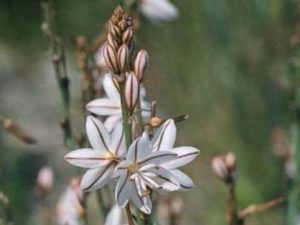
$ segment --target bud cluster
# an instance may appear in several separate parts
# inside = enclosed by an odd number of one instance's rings
[[[236,177],[236,157],[234,153],[230,152],[224,155],[220,155],[213,158],[212,163],[212,167],[216,175],[223,180],[226,184],[230,184],[235,183]]]
[[[103,52],[104,58],[108,68],[110,69],[113,75],[119,83],[125,83],[125,91],[124,95],[126,100],[127,107],[132,111],[136,105],[139,94],[139,90],[140,84],[143,80],[144,74],[147,66],[148,60],[148,53],[144,50],[138,51],[135,59],[133,56],[134,47],[133,32],[133,22],[131,17],[123,10],[121,6],[118,6],[115,10],[113,14],[108,23],[108,28],[107,41],[104,45]]]

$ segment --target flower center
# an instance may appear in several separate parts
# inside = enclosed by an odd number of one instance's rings
[[[128,169],[130,173],[134,173],[138,172],[139,169],[139,165],[135,163],[131,164],[128,168]]]

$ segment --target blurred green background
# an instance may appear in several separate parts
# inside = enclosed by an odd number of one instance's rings
[[[198,159],[185,169],[196,182],[197,188],[189,193],[179,193],[185,200],[184,213],[181,224],[197,225],[225,224],[225,187],[212,173],[210,163],[213,156],[228,151],[236,152],[238,159],[238,182],[237,195],[241,207],[275,198],[281,195],[285,188],[283,173],[280,160],[272,154],[270,142],[270,132],[277,127],[288,128],[289,122],[288,103],[289,95],[287,90],[279,85],[279,81],[286,81],[289,76],[289,41],[295,17],[295,2],[291,0],[191,0],[187,1],[173,0],[180,12],[180,17],[176,21],[155,26],[143,18],[137,37],[138,45],[148,50],[150,57],[150,65],[147,75],[148,99],[157,101],[161,115],[174,116],[188,113],[191,118],[178,126],[178,145],[192,145],[200,148],[203,152]],[[36,210],[34,188],[36,175],[39,168],[46,163],[54,167],[56,175],[55,185],[58,193],[68,181],[69,166],[63,161],[64,149],[61,139],[61,131],[58,125],[61,114],[59,96],[57,91],[47,42],[40,31],[41,13],[39,1],[9,0],[1,0],[0,8],[0,113],[12,117],[29,129],[39,140],[39,144],[33,147],[24,145],[2,132],[0,149],[1,177],[1,188],[10,196],[15,214],[16,224],[34,224],[34,215]],[[71,41],[74,36],[83,35],[90,41],[100,33],[118,1],[92,0],[88,1],[72,0],[57,1],[58,26],[67,50],[68,71],[71,77],[73,115],[80,109],[76,105],[80,100],[80,75],[74,63],[74,50]],[[284,225],[285,207],[281,206],[248,219],[247,224]],[[84,122],[79,120],[75,127],[79,130]]]

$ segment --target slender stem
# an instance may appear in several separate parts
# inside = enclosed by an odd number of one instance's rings
[[[132,216],[130,205],[128,204],[125,209],[126,209],[126,213],[129,225],[134,225],[134,222]]]
[[[238,216],[236,204],[235,191],[235,185],[234,183],[230,183],[228,186],[227,206],[227,224],[230,225],[237,225],[238,223]]]
[[[70,83],[67,72],[65,58],[65,54],[63,46],[60,38],[57,31],[56,19],[54,9],[54,5],[53,1],[49,0],[44,0],[41,5],[43,12],[43,19],[42,30],[44,34],[48,39],[52,49],[52,60],[56,78],[60,93],[63,110],[64,117],[62,123],[61,121],[61,126],[64,133],[64,139],[65,145],[69,148],[73,148],[74,143],[72,134],[70,116],[70,96],[69,83]]]

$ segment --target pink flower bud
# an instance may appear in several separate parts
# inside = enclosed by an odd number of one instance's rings
[[[228,178],[229,174],[229,172],[225,163],[222,157],[218,156],[216,157],[212,160],[212,164],[211,164],[214,171],[217,176],[223,180],[226,180]]]
[[[148,61],[148,53],[144,50],[140,50],[137,55],[135,60],[134,69],[135,74],[139,82],[140,82],[144,79],[143,78]]]
[[[41,189],[43,189],[44,192],[47,192],[51,190],[53,186],[53,171],[51,167],[47,166],[41,168],[38,174],[37,181],[37,183]]]
[[[106,43],[104,46],[103,52],[104,54],[104,58],[106,63],[109,68],[110,69],[115,72],[118,71],[117,57],[115,52],[113,48],[108,44]]]
[[[127,68],[129,61],[129,49],[127,45],[125,44],[124,44],[119,48],[118,52],[118,56],[119,68],[122,72],[125,72]]]
[[[139,94],[139,85],[138,81],[136,77],[133,73],[129,73],[131,74],[128,74],[125,82],[125,96],[127,107],[131,110],[133,110],[137,102],[137,101]]]

